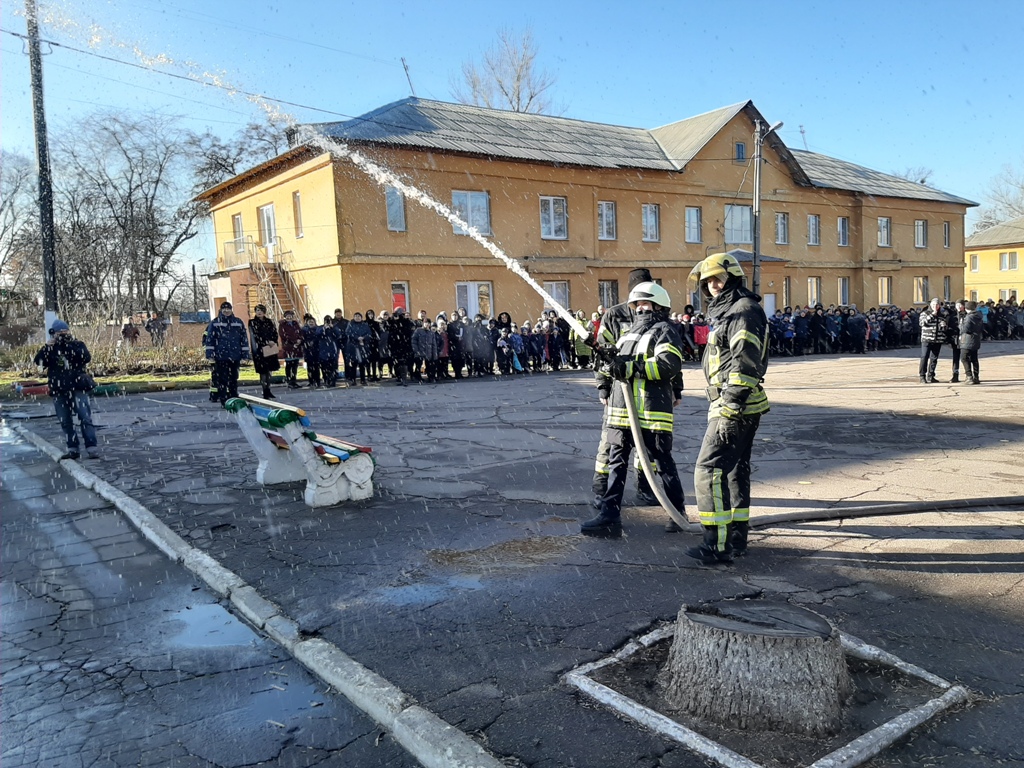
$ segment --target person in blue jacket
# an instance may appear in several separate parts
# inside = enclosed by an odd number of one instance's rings
[[[213,377],[217,392],[217,401],[223,405],[229,398],[238,397],[238,381],[240,362],[250,358],[248,336],[245,325],[240,319],[233,315],[233,309],[230,302],[224,301],[220,306],[220,313],[209,324],[204,335],[206,347],[206,358],[213,361],[214,366]]]

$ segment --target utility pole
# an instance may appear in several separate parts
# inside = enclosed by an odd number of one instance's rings
[[[764,130],[762,122],[758,118],[755,122],[754,182],[753,205],[752,209],[753,219],[753,273],[751,290],[760,296],[761,273],[760,252],[761,217],[760,212],[762,150],[763,141],[768,135],[782,127],[783,123],[781,121]]]
[[[44,329],[49,330],[56,318],[58,310],[53,213],[53,197],[43,94],[42,68],[39,41],[36,0],[25,0],[28,44],[38,175],[38,191],[41,231],[44,291]]]
[[[410,72],[409,67],[404,57],[401,57],[401,62],[403,66],[407,79],[410,88],[411,96],[416,97],[415,91],[413,85]]]

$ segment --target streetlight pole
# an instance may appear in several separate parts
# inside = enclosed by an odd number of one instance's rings
[[[44,328],[49,329],[57,318],[58,309],[53,214],[53,198],[43,94],[42,70],[36,4],[35,0],[25,0],[29,59],[38,173],[38,192],[40,217],[44,291]]]
[[[764,130],[762,128],[762,123],[758,118],[755,122],[754,181],[754,187],[752,213],[753,219],[753,262],[752,291],[760,296],[761,273],[760,252],[761,220],[760,214],[762,149],[764,139],[770,134],[783,126],[782,121],[778,122]]]

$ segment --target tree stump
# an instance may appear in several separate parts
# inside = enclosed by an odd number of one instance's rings
[[[723,602],[699,607],[682,607],[678,616],[673,644],[658,680],[667,706],[726,727],[747,730],[772,730],[818,736],[834,733],[838,728],[842,705],[853,690],[837,630],[821,615],[782,603],[754,602]]]

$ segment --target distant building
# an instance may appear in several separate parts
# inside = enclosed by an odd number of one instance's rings
[[[965,298],[981,302],[1007,300],[1021,297],[1024,286],[1019,258],[1024,255],[1024,216],[994,226],[968,238],[965,244]]]
[[[517,261],[562,304],[589,312],[625,299],[628,269],[648,266],[680,306],[688,302],[686,280],[692,266],[711,252],[752,249],[754,121],[768,124],[750,101],[649,130],[409,98],[348,121],[312,126],[325,136],[359,151],[452,208]],[[346,159],[333,157],[322,146],[296,145],[280,156],[204,192],[220,244],[217,273],[210,277],[211,308],[230,298],[242,317],[257,301],[322,316],[342,307],[348,317],[355,311],[390,309],[397,305],[434,314],[464,305],[471,314],[507,311],[517,320],[538,316],[544,302],[493,256],[442,218],[390,188],[382,188]],[[923,305],[932,297],[953,298],[963,293],[964,213],[975,203],[935,189],[812,152],[790,149],[773,133],[764,142],[761,215],[762,292],[767,309],[798,304]]]

